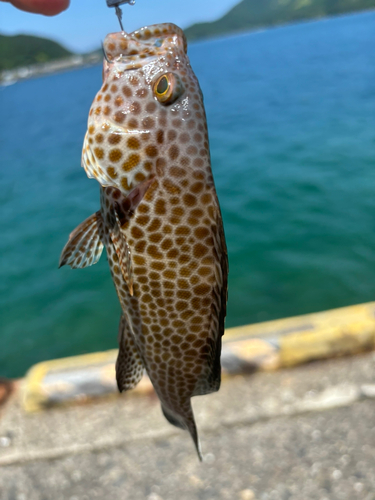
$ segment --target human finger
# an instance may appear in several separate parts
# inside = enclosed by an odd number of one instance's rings
[[[71,0],[3,0],[11,3],[15,7],[21,10],[33,13],[42,14],[48,16],[53,16],[58,14],[67,9]]]

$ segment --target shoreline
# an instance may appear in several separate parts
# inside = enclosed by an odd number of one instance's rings
[[[188,45],[205,42],[215,41],[220,39],[251,34],[261,33],[270,30],[292,26],[300,25],[328,20],[339,19],[345,17],[370,13],[375,13],[375,8],[372,7],[367,9],[331,15],[326,15],[302,19],[293,21],[254,26],[249,28],[241,28],[224,32],[220,34],[214,34],[204,37],[189,39],[188,37]]]
[[[99,51],[84,55],[74,55],[68,58],[60,59],[38,64],[18,67],[13,69],[0,71],[0,87],[6,87],[20,81],[52,74],[55,74],[73,69],[80,69],[84,67],[102,63],[102,53]],[[297,21],[283,22],[228,31],[220,34],[214,34],[203,37],[188,39],[188,44],[193,45],[204,42],[208,42],[230,37],[252,34],[258,33],[274,29],[332,19],[375,12],[375,8],[361,10],[343,13],[303,19]]]
[[[38,64],[18,67],[10,70],[4,70],[0,72],[0,87],[6,87],[27,79],[36,78],[47,75],[55,74],[73,69],[79,69],[102,63],[102,56],[99,52],[86,55],[75,55],[68,58],[60,59]]]

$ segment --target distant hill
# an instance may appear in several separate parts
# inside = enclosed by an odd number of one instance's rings
[[[38,37],[26,35],[22,35],[10,36],[0,35],[0,71],[5,70],[9,70],[21,66],[25,66],[49,61],[71,56],[73,53],[69,51],[56,42],[46,39]]]
[[[347,13],[375,8],[375,0],[243,0],[221,18],[213,22],[197,23],[184,30],[189,40],[202,39],[238,31],[243,31],[256,28],[281,24],[292,22]]]

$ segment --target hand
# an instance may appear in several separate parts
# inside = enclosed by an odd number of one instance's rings
[[[1,0],[10,2],[13,6],[21,10],[34,13],[41,14],[48,16],[53,16],[58,14],[68,8],[70,0]]]

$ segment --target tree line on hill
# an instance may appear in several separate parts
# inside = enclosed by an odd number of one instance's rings
[[[10,36],[0,35],[0,71],[7,70],[22,66],[26,66],[72,56],[73,54],[59,44],[48,39],[27,35],[22,35]]]
[[[281,24],[366,10],[375,8],[375,0],[242,0],[220,19],[212,22],[197,23],[184,30],[188,40],[197,40],[225,34]],[[0,71],[41,63],[68,57],[74,55],[69,51],[58,43],[48,39],[27,35],[8,36],[0,35]]]
[[[221,18],[215,21],[195,24],[185,30],[188,39],[193,40],[197,40],[230,33],[294,22],[311,19],[337,15],[371,9],[375,8],[375,0],[242,0]]]

